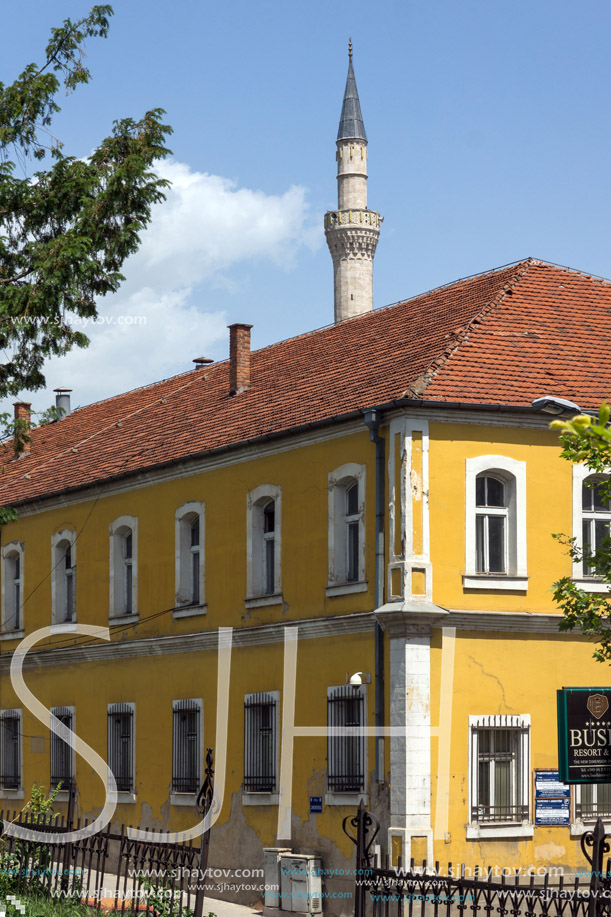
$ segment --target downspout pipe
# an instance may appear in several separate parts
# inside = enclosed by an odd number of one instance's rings
[[[375,606],[378,610],[384,603],[385,557],[385,439],[378,434],[381,421],[381,412],[377,409],[370,409],[364,412],[364,421],[370,432],[370,438],[376,447],[376,485],[375,570]],[[385,702],[384,681],[384,633],[380,623],[376,620],[375,629],[375,727],[384,728],[384,707]],[[376,779],[378,783],[383,783],[385,779],[384,735],[376,735]]]

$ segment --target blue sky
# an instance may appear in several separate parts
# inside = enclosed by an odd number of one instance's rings
[[[150,107],[164,107],[172,127],[173,161],[166,169],[175,186],[143,242],[142,252],[126,265],[127,284],[118,295],[100,302],[100,313],[115,323],[93,329],[91,348],[48,365],[49,390],[62,383],[74,388],[73,404],[85,403],[190,368],[193,356],[226,357],[228,322],[252,322],[255,348],[333,321],[332,269],[322,229],[323,212],[335,206],[335,140],[347,67],[347,39],[352,35],[356,76],[369,143],[369,206],[385,216],[374,270],[374,301],[379,307],[461,277],[531,255],[610,277],[611,123],[609,118],[611,5],[605,0],[592,0],[578,7],[567,0],[465,0],[308,1],[281,0],[158,3],[153,0],[115,0],[109,38],[90,42],[87,49],[93,81],[66,99],[55,129],[69,153],[84,157],[109,130],[113,117],[138,116]],[[77,18],[91,7],[82,0],[25,0],[3,8],[3,46],[0,79],[8,83],[28,61],[40,59],[50,28],[67,16]],[[120,315],[143,316],[147,325],[117,325]],[[51,403],[48,391],[32,396],[36,409]]]

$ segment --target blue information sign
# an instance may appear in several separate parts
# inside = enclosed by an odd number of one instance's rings
[[[534,774],[535,790],[535,825],[570,825],[570,787],[559,780],[559,772],[555,770],[536,770]]]
[[[322,796],[311,796],[310,799],[310,813],[313,814],[318,813],[322,813]]]

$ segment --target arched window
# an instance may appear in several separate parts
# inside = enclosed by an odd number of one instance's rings
[[[463,588],[470,589],[526,591],[528,586],[527,565],[526,499],[526,462],[500,455],[484,455],[466,459],[465,528],[465,573],[463,577]]]
[[[262,507],[263,520],[263,540],[264,542],[262,555],[263,567],[262,575],[263,591],[265,595],[272,595],[275,591],[275,501],[271,500]]]
[[[582,538],[583,560],[583,576],[595,576],[595,571],[589,559],[591,555],[601,548],[604,539],[609,538],[611,517],[611,505],[607,491],[608,480],[602,476],[591,475],[582,482]]]
[[[52,569],[51,574],[52,598],[52,619],[54,624],[76,621],[76,534],[73,530],[65,529],[52,536],[51,545],[52,549],[51,556]]]
[[[498,477],[484,473],[476,478],[476,572],[484,574],[494,573],[503,574],[508,572],[507,554],[508,540],[508,505],[507,488],[505,482]]]
[[[123,516],[113,522],[110,529],[110,619],[137,615],[137,518],[128,516]]]
[[[360,520],[359,507],[359,494],[358,481],[349,481],[344,484],[346,508],[345,517],[346,534],[345,536],[347,553],[346,560],[346,582],[356,582],[359,578],[359,539]]]
[[[23,627],[23,606],[24,596],[23,587],[24,565],[24,553],[23,544],[19,542],[11,542],[2,549],[2,631],[21,631]]]
[[[329,497],[328,510],[329,532],[329,562],[327,595],[334,595],[348,592],[365,591],[367,587],[365,571],[365,466],[354,463],[347,463],[329,474]]]
[[[204,571],[204,538],[205,508],[202,502],[189,502],[180,507],[176,512],[175,521],[176,553],[176,593],[175,604],[178,609],[185,609],[185,614],[192,614],[196,608],[200,614],[205,603],[204,590],[205,586]]]
[[[247,495],[247,605],[273,604],[282,602],[281,569],[281,487],[265,484],[258,487]]]

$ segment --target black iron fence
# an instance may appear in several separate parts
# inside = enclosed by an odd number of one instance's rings
[[[111,901],[123,912],[133,913],[148,908],[172,917],[181,917],[190,913],[197,917],[202,917],[209,846],[209,830],[194,842],[174,843],[153,839],[135,840],[124,825],[117,833],[108,829],[66,844],[60,836],[88,825],[72,816],[74,792],[70,793],[69,815],[33,814],[27,810],[19,812],[0,811],[0,819],[49,836],[46,842],[23,839],[4,832],[0,838],[0,897],[8,892],[16,895],[66,898],[85,903],[98,910]],[[198,810],[202,817],[209,811],[213,796],[213,767],[212,750],[208,748],[205,780],[198,797]]]
[[[442,871],[439,863],[416,865],[413,859],[404,864],[400,858],[394,867],[386,856],[384,864],[376,863],[371,850],[380,825],[361,803],[357,814],[344,819],[344,831],[356,845],[356,861],[354,899],[354,917],[452,917],[457,914],[461,917],[539,917],[611,917],[611,861],[608,857],[610,848],[602,820],[598,820],[593,831],[582,836],[581,847],[588,865],[576,875],[566,880],[561,876],[552,880],[549,874],[542,877],[520,875],[520,869],[511,875],[498,875],[482,866],[468,867],[450,864]]]

